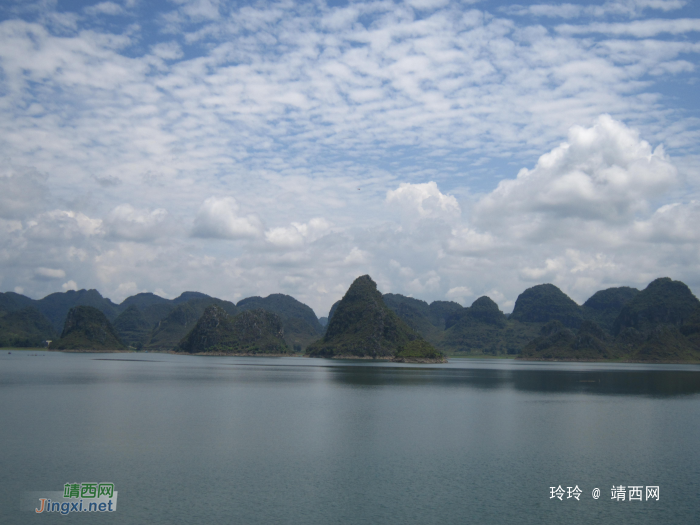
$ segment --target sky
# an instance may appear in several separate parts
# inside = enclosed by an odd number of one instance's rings
[[[172,298],[189,289],[236,302],[245,297],[281,293],[294,296],[323,317],[358,275],[370,274],[380,290],[426,300],[452,300],[466,306],[486,294],[508,313],[525,288],[552,282],[580,304],[598,290],[618,286],[643,287],[661,275],[685,282],[700,296],[700,98],[697,94],[700,45],[699,0],[629,0],[577,3],[522,3],[437,0],[384,1],[230,2],[219,0],[105,1],[5,0],[0,5],[0,291],[15,291],[36,299],[58,291],[94,288],[117,303],[141,291]]]

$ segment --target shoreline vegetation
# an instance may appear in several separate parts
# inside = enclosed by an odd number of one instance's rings
[[[299,356],[338,359],[354,359],[425,363],[440,363],[452,358],[490,358],[532,361],[635,363],[700,363],[700,303],[684,283],[666,278],[655,279],[643,290],[623,286],[599,291],[580,306],[552,284],[540,284],[527,289],[518,296],[512,314],[504,314],[489,297],[478,297],[469,308],[450,301],[435,301],[431,303],[397,294],[382,294],[368,274],[355,279],[343,298],[332,306],[327,317],[317,318],[312,309],[292,297],[281,294],[243,299],[236,304],[195,292],[185,292],[171,301],[146,292],[129,297],[118,306],[94,290],[67,291],[35,300],[13,292],[0,293],[0,348],[11,351],[20,349],[47,350],[55,351],[109,353],[145,352],[213,356]]]
[[[311,355],[282,353],[278,354],[209,352],[191,354],[173,351],[153,351],[145,352],[132,349],[124,350],[97,350],[93,349],[75,350],[56,350],[43,347],[3,347],[0,352],[35,352],[39,351],[62,353],[126,354],[158,354],[219,357],[290,357],[304,359],[311,358]],[[679,364],[696,365],[700,364],[700,360],[678,361],[658,361],[619,359],[591,359],[559,358],[548,359],[544,358],[531,358],[515,356],[467,355],[455,356],[450,354],[449,359],[484,360],[516,360],[520,362],[558,362],[587,363],[656,364]],[[374,361],[379,362],[413,363],[420,364],[441,362],[445,363],[450,362],[446,357],[444,361],[414,359],[410,360],[403,358],[386,357],[380,358],[348,356],[340,356],[331,358],[317,357],[313,359]]]

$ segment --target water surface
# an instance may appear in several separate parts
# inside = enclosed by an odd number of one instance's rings
[[[443,365],[415,365],[295,358],[200,357],[159,354],[70,354],[28,351],[0,351],[0,523],[156,523],[324,524],[591,523],[692,523],[699,513],[700,447],[700,366],[529,362],[454,359]],[[18,510],[22,491],[60,491],[66,482],[112,481],[119,492],[118,512],[110,515],[46,515]],[[611,486],[660,486],[660,501],[611,501]],[[550,486],[579,486],[581,499],[550,499]],[[597,486],[602,494],[597,501],[590,495]]]

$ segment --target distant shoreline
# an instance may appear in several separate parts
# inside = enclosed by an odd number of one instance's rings
[[[447,362],[451,359],[485,359],[512,360],[526,362],[561,362],[604,363],[663,364],[700,364],[700,360],[692,361],[652,360],[637,360],[615,359],[596,360],[590,359],[568,359],[558,358],[548,359],[528,357],[510,356],[466,355],[448,355],[445,361],[433,361],[429,360],[413,361],[397,361],[390,357],[382,357],[378,358],[353,356],[321,357],[312,357],[316,359],[343,360],[358,360],[375,361],[437,364]],[[110,353],[153,354],[160,353],[189,356],[216,356],[221,357],[225,356],[238,357],[289,357],[312,358],[302,354],[288,354],[278,353],[274,354],[228,353],[216,353],[212,352],[191,354],[182,352],[153,350],[146,351],[126,350],[100,350],[96,349],[86,350],[64,350],[48,349],[44,347],[24,347],[16,348],[6,347],[0,348],[0,352],[13,352],[40,351],[70,353],[91,353],[106,354]]]

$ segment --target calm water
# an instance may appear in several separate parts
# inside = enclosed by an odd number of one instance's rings
[[[255,524],[500,524],[585,523],[686,524],[696,522],[700,509],[700,366],[527,363],[499,360],[453,360],[445,365],[428,366],[286,358],[187,357],[158,354],[68,354],[3,350],[0,356],[0,523]],[[18,510],[23,491],[60,491],[66,482],[113,481],[119,493],[118,510],[112,514],[46,515]],[[660,501],[612,501],[612,485],[660,486]],[[550,499],[550,486],[578,486],[583,492],[580,501]],[[596,486],[602,490],[598,501],[590,495]]]

